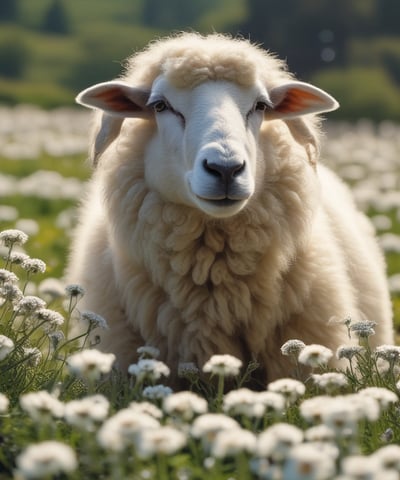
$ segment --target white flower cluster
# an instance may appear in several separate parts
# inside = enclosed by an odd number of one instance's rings
[[[60,108],[49,111],[44,110],[34,106],[21,104],[14,108],[2,106],[0,110],[0,156],[13,159],[35,159],[44,153],[54,157],[71,155],[85,152],[87,147],[88,126],[90,122],[87,111],[65,108]]]
[[[38,444],[34,444],[27,447],[24,452],[19,455],[17,459],[17,474],[23,479],[30,479],[51,478],[55,475],[72,472],[76,470],[78,464],[76,454],[72,448],[62,443],[55,441],[45,441]]]
[[[208,405],[206,400],[195,393],[182,391],[182,392],[175,393],[166,397],[163,402],[163,407],[165,412],[172,417],[177,418],[186,422],[191,421],[195,415],[206,413],[208,409]]]
[[[4,335],[0,335],[0,361],[5,359],[14,349],[14,342],[8,337]]]
[[[146,380],[153,382],[159,379],[163,376],[168,377],[170,373],[170,369],[163,362],[156,360],[152,358],[142,358],[135,364],[131,364],[128,368],[128,373],[136,378],[137,383],[142,383]]]
[[[285,395],[280,392],[271,390],[269,391],[256,392],[245,388],[239,388],[241,389],[233,390],[225,395],[223,401],[223,410],[228,414],[234,416],[244,416],[250,418],[262,418],[267,412],[272,413],[280,414],[284,411],[286,402]]]
[[[324,346],[317,344],[313,344],[309,345],[306,345],[300,352],[298,356],[298,361],[302,364],[308,366],[312,368],[317,368],[322,366],[326,366],[333,355],[333,352],[328,348]]]
[[[2,244],[6,246],[7,247],[11,247],[15,245],[22,245],[26,243],[28,239],[28,235],[22,231],[18,229],[9,229],[7,230],[3,230],[0,234],[0,244]]]
[[[212,375],[229,376],[237,376],[239,373],[242,366],[242,361],[228,354],[222,355],[213,355],[210,360],[205,363],[203,367],[203,372],[207,373],[211,373]]]
[[[94,431],[99,424],[104,421],[108,414],[109,408],[109,400],[102,395],[98,394],[92,396],[88,396],[78,400],[72,400],[65,404],[64,409],[64,416],[67,423],[85,431]]]
[[[59,418],[63,416],[64,412],[64,405],[57,398],[46,391],[42,391],[27,393],[20,396],[20,404],[23,410],[36,422],[50,422],[54,418]]]
[[[339,371],[311,375],[314,384],[327,394],[307,397],[305,383],[291,378],[282,378],[269,383],[263,392],[240,388],[224,393],[221,405],[222,413],[209,412],[209,405],[206,399],[191,391],[172,392],[170,388],[159,384],[146,387],[141,394],[142,399],[133,401],[110,416],[110,401],[100,393],[64,402],[44,390],[20,395],[20,406],[36,425],[49,425],[56,419],[63,419],[71,429],[91,436],[97,447],[119,459],[133,451],[137,462],[145,462],[177,454],[196,445],[195,450],[205,453],[204,468],[210,470],[223,461],[243,462],[257,479],[279,478],[283,479],[320,480],[370,478],[374,480],[385,478],[392,479],[391,474],[400,472],[400,447],[393,445],[384,446],[368,456],[361,455],[355,448],[361,426],[366,422],[377,422],[386,411],[399,401],[397,394],[384,387],[364,387],[356,393],[338,394],[338,390],[348,386],[347,377]],[[61,443],[50,441],[29,446],[17,458],[17,474],[22,478],[39,478],[73,472],[78,466],[78,458],[71,448]],[[66,362],[71,372],[81,378],[93,380],[110,371],[115,356],[92,350],[84,350],[69,357]],[[165,364],[153,358],[143,358],[131,367],[131,375],[156,380],[170,373]],[[240,362],[233,364],[232,358],[217,358],[215,373],[226,375],[238,370]],[[294,404],[305,429],[285,421]],[[375,354],[397,359],[397,348],[383,346]],[[6,396],[0,394],[0,414],[7,414],[9,402]],[[324,349],[312,345],[310,351],[314,362],[316,353],[327,353]],[[137,352],[143,355],[158,353],[146,347]],[[296,350],[298,356],[306,349],[306,345]],[[344,456],[343,447],[349,450]],[[372,476],[365,477],[369,471]]]
[[[265,404],[273,405],[278,419],[287,407],[284,395],[272,391],[258,392],[242,389],[227,393],[224,398],[224,408],[228,414],[208,413],[206,400],[189,391],[171,394],[162,401],[166,418],[173,419],[178,417],[180,421],[176,426],[161,423],[164,413],[153,404],[145,401],[134,402],[107,418],[110,405],[108,400],[100,394],[70,401],[64,404],[46,392],[31,393],[21,397],[21,405],[36,422],[47,421],[49,417],[64,418],[71,427],[94,433],[99,445],[108,452],[122,453],[133,448],[138,459],[146,460],[160,455],[171,456],[183,450],[192,441],[199,441],[209,458],[208,468],[212,468],[211,459],[220,460],[245,455],[252,471],[258,478],[307,479],[328,480],[335,477],[339,452],[334,440],[341,438],[349,439],[357,437],[357,424],[363,420],[376,421],[384,409],[398,400],[397,395],[384,388],[371,387],[345,396],[321,396],[300,401],[300,414],[311,426],[303,432],[299,427],[280,421],[274,423],[258,433],[243,427],[230,415],[250,418],[260,418],[266,415]],[[71,472],[77,468],[77,457],[70,448],[56,442],[47,442],[28,447],[17,459],[18,472],[24,478],[39,478],[46,475]],[[349,455],[340,460],[341,471],[351,479],[358,478],[359,472],[377,472],[380,476],[400,468],[400,446],[389,445],[379,449],[371,456]],[[0,396],[0,411],[6,412],[9,403]],[[279,389],[286,392],[290,385],[289,379],[284,379]],[[300,398],[298,385],[292,384],[296,391],[295,398]]]
[[[70,356],[67,360],[67,366],[71,373],[85,380],[92,381],[98,380],[102,375],[110,372],[116,357],[111,353],[104,353],[94,349],[86,349]]]

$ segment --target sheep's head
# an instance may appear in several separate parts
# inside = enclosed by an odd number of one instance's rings
[[[103,110],[103,122],[96,140],[95,154],[100,154],[118,134],[124,117],[137,117],[155,120],[155,132],[146,150],[145,163],[145,174],[147,183],[168,200],[196,207],[208,215],[217,218],[228,217],[242,210],[254,193],[261,160],[258,148],[258,136],[263,121],[270,119],[284,119],[289,124],[302,115],[327,111],[337,108],[337,102],[325,92],[309,84],[289,80],[279,86],[269,87],[254,75],[252,82],[236,81],[227,68],[210,68],[206,64],[203,69],[198,68],[202,78],[183,84],[177,82],[182,76],[173,75],[165,69],[152,82],[151,89],[134,87],[127,81],[114,81],[95,85],[82,92],[77,98],[78,103]]]

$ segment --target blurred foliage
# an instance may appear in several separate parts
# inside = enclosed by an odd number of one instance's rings
[[[12,80],[0,79],[0,103],[15,105],[21,103],[39,105],[47,109],[55,108],[58,106],[71,104],[71,91],[53,83],[39,82],[35,83],[28,81],[22,81],[16,82]]]
[[[396,84],[400,85],[400,38],[395,36],[383,36],[376,39],[354,39],[350,45],[350,53],[351,57],[356,64],[368,67],[373,65],[384,69]]]
[[[308,77],[316,70],[331,64],[336,67],[351,64],[348,46],[352,38],[374,36],[379,30],[376,10],[379,2],[387,3],[387,0],[337,0],[333,2],[329,0],[281,0],[277,3],[273,0],[246,0],[249,14],[247,18],[239,27],[245,35],[250,35],[252,39],[263,44],[288,60],[290,69],[301,76]],[[330,48],[332,55],[324,55],[325,50]]]
[[[63,2],[63,0],[53,0],[45,14],[42,26],[42,30],[45,32],[64,35],[70,33],[70,24],[68,14]]]
[[[322,71],[313,77],[313,82],[322,88],[330,92],[333,96],[339,100],[341,107],[338,111],[330,114],[330,119],[344,118],[351,120],[355,120],[360,117],[372,117],[376,120],[383,120],[387,118],[400,121],[400,91],[392,79],[384,69],[376,67],[354,67],[346,69],[335,69]]]
[[[66,88],[73,88],[76,92],[84,88],[93,83],[101,81],[106,81],[119,75],[123,69],[122,64],[126,57],[132,53],[132,45],[135,45],[135,49],[143,48],[148,42],[158,35],[158,31],[143,28],[139,26],[134,28],[127,25],[115,25],[107,26],[107,24],[98,23],[89,27],[81,34],[80,41],[79,55],[74,62],[70,69],[66,70],[61,82]],[[109,33],[106,37],[102,34],[105,30]]]
[[[26,41],[21,36],[13,32],[7,35],[1,37],[3,37],[0,43],[0,76],[7,78],[19,78],[24,76],[26,68],[27,68],[30,56],[29,48]]]
[[[21,102],[35,103],[48,108],[56,105],[71,104],[79,90],[91,84],[113,78],[121,72],[123,60],[151,40],[178,30],[217,31],[241,35],[263,45],[288,61],[289,69],[304,81],[322,82],[321,87],[329,89],[338,99],[342,106],[336,117],[349,119],[367,117],[377,120],[384,118],[400,119],[400,25],[398,21],[398,0],[299,0],[190,0],[119,0],[114,2],[100,0],[0,0],[0,101],[9,104]]]
[[[1,0],[0,5],[0,22],[13,22],[18,20],[20,15],[19,4],[19,0]]]
[[[214,0],[202,0],[201,2],[182,0],[168,0],[168,3],[164,0],[147,0],[142,3],[141,14],[142,21],[145,26],[164,29],[171,29],[184,28],[188,25],[195,24],[197,19],[214,5]]]

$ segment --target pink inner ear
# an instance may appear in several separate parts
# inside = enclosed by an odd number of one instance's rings
[[[276,106],[274,110],[281,113],[291,113],[300,111],[308,108],[316,103],[321,105],[321,98],[317,95],[299,88],[292,88],[287,91],[285,96],[281,102]]]
[[[138,110],[141,110],[134,103],[127,98],[121,88],[117,87],[109,87],[95,94],[95,97],[107,105],[108,109],[119,112]]]

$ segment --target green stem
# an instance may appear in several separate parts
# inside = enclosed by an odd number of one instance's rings
[[[29,282],[30,278],[30,272],[27,272],[26,277],[25,283],[22,290],[22,292],[25,296],[25,292]]]
[[[96,383],[94,380],[90,379],[89,378],[86,382],[87,386],[87,391],[89,396],[94,395],[96,392]]]
[[[168,472],[168,468],[167,459],[165,455],[159,454],[157,456],[157,479],[160,480],[167,480],[170,478]]]
[[[218,412],[221,412],[222,410],[222,405],[224,389],[224,377],[223,375],[219,375],[218,378],[217,394],[216,403],[216,408]]]
[[[249,478],[249,474],[248,461],[246,456],[244,452],[241,452],[237,454],[236,459],[236,478],[240,479],[241,480],[245,480]]]
[[[10,259],[13,247],[14,244],[12,244],[9,248],[9,250],[5,260],[6,260],[6,262],[4,268],[7,269],[9,268],[9,266],[11,263]]]
[[[57,347],[55,351],[54,349],[53,356],[53,358],[56,358],[59,352],[64,349],[67,345],[76,341],[86,336],[88,332],[86,332],[84,333],[79,335],[68,340]]]

